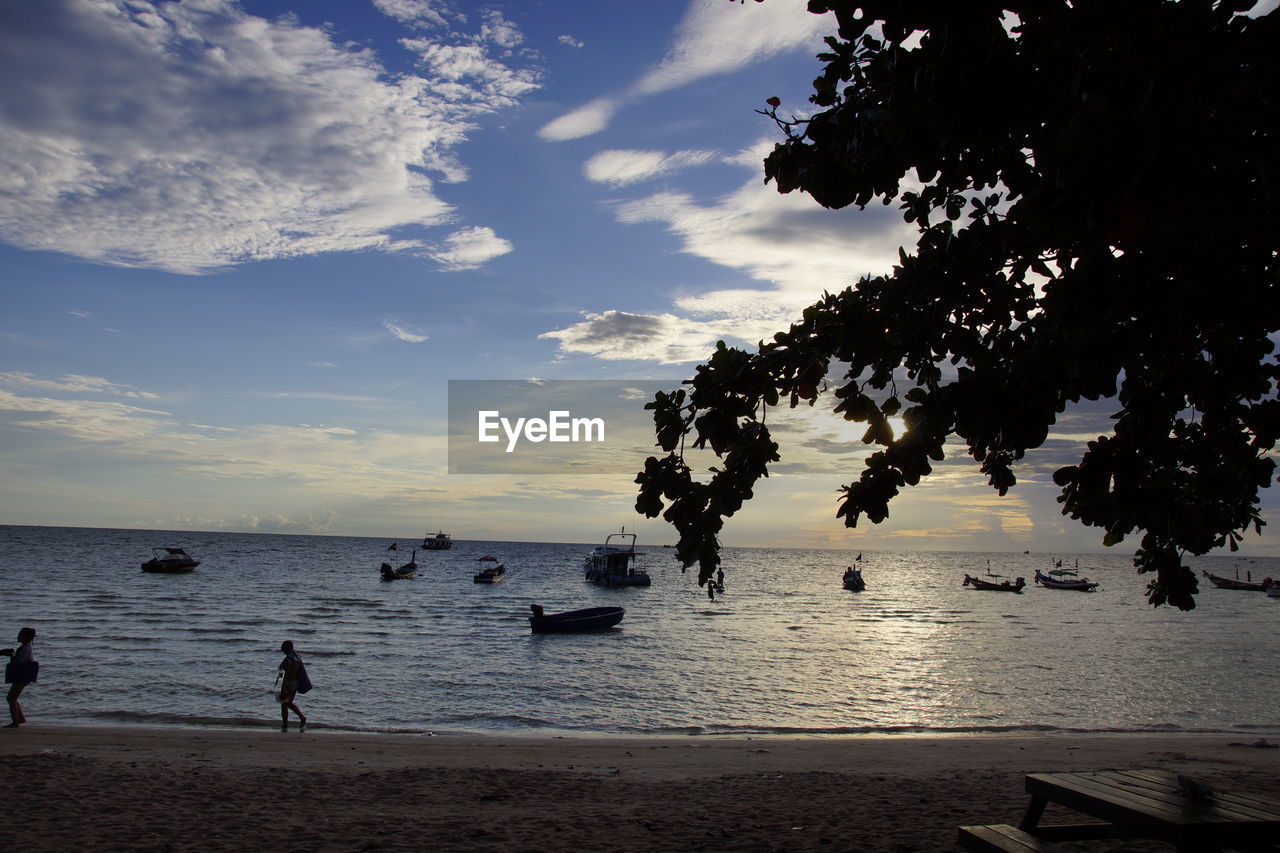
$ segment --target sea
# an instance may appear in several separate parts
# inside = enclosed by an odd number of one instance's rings
[[[295,642],[315,688],[298,699],[311,728],[371,732],[561,735],[798,735],[1103,732],[1223,732],[1243,740],[1280,733],[1280,599],[1202,584],[1195,611],[1150,607],[1128,554],[862,552],[865,592],[844,591],[840,574],[859,557],[852,551],[727,547],[724,552],[725,591],[711,600],[663,543],[638,543],[651,587],[610,589],[585,583],[580,563],[594,543],[458,541],[452,551],[417,552],[418,577],[389,583],[379,577],[381,562],[406,563],[418,541],[354,537],[19,526],[0,527],[0,646],[26,625],[36,628],[40,679],[22,697],[29,718],[43,723],[218,727],[279,726],[274,690],[282,640]],[[622,605],[627,613],[618,628],[594,635],[533,635],[527,620],[533,603],[551,612],[603,605]],[[1194,568],[1232,577],[1280,577],[1277,558],[1208,557],[1193,561]],[[189,574],[159,575],[139,571],[155,547],[182,547],[203,563]],[[1094,593],[1049,590],[1032,584],[1035,569],[1050,570],[1058,561],[1101,585]],[[961,585],[965,574],[1028,579],[1022,594],[979,592]],[[509,579],[493,586],[472,582],[490,554],[506,564]]]

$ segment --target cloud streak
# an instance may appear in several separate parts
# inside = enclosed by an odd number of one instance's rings
[[[818,35],[832,26],[829,17],[810,14],[802,0],[771,0],[767,3],[727,4],[720,0],[693,0],[677,29],[673,43],[661,60],[623,91],[602,96],[547,123],[538,133],[548,141],[561,141],[589,136],[606,128],[616,111],[629,102],[684,86],[703,78],[732,72],[777,55],[806,46],[815,46]]]

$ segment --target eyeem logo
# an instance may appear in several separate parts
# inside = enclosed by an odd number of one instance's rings
[[[658,392],[671,393],[680,387],[681,380],[448,380],[448,473],[461,475],[506,474],[568,476],[604,475],[630,482],[656,449],[653,413],[644,407]]]
[[[576,418],[567,410],[549,412],[547,419],[518,417],[513,423],[497,410],[483,410],[478,412],[478,441],[488,443],[501,441],[497,431],[500,426],[507,439],[505,452],[513,453],[520,439],[535,443],[546,442],[603,442],[605,438],[605,421],[601,418]]]

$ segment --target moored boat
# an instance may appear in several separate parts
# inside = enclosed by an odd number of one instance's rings
[[[381,575],[383,580],[388,581],[413,578],[416,574],[418,567],[416,560],[416,548],[411,555],[411,560],[397,569],[393,568],[389,563],[384,562],[381,566]]]
[[[1253,591],[1267,591],[1275,585],[1270,577],[1265,578],[1262,582],[1256,583],[1249,581],[1242,581],[1218,576],[1202,570],[1203,575],[1216,587],[1226,589]]]
[[[584,560],[583,569],[586,580],[599,585],[610,586],[651,586],[651,579],[647,572],[634,566],[634,562],[641,554],[635,551],[636,534],[629,534],[624,532],[608,535],[602,545],[596,546]]]
[[[541,606],[535,604],[530,606],[532,614],[529,618],[531,629],[534,633],[581,633],[607,630],[617,625],[623,618],[625,611],[623,607],[599,607],[582,609],[554,614],[546,614]]]
[[[425,536],[421,547],[426,550],[449,550],[453,548],[453,542],[450,534],[440,531],[433,536],[429,534]]]
[[[181,548],[154,548],[153,553],[153,558],[141,564],[141,571],[151,573],[184,573],[192,571],[201,561],[194,559]]]
[[[1025,578],[1017,577],[1015,582],[1011,583],[1008,579],[998,582],[988,581],[965,574],[962,584],[970,586],[976,590],[1010,592],[1020,593],[1025,586]]]
[[[1051,577],[1036,570],[1035,575],[1035,583],[1050,589],[1056,589],[1089,592],[1094,590],[1100,585],[1096,582],[1092,582],[1085,578],[1079,578],[1069,579],[1065,576]]]
[[[473,576],[473,582],[478,583],[495,584],[505,579],[506,575],[505,565],[489,554],[478,559],[480,562],[489,564],[479,572]]]
[[[842,585],[844,589],[852,591],[863,591],[866,587],[865,582],[862,576],[861,570],[851,567],[847,567],[842,577]]]

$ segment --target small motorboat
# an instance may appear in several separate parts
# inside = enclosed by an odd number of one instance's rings
[[[1203,575],[1216,587],[1226,589],[1253,591],[1268,591],[1274,584],[1270,577],[1265,578],[1262,582],[1258,583],[1236,579],[1231,579],[1211,574],[1202,570]]]
[[[416,560],[416,548],[411,555],[411,560],[397,569],[392,567],[389,563],[383,562],[380,568],[382,579],[388,581],[413,578],[416,574],[418,567]]]
[[[625,611],[623,607],[595,607],[553,614],[545,614],[541,606],[535,604],[530,606],[532,613],[529,619],[533,633],[578,633],[604,631],[616,626],[623,618]]]
[[[848,566],[842,577],[842,585],[844,589],[852,591],[864,591],[866,587],[865,581],[862,576],[861,570]]]
[[[478,583],[495,584],[505,579],[506,575],[505,565],[498,561],[497,558],[490,555],[479,558],[480,562],[489,564],[478,573],[473,576],[473,582]]]
[[[1017,577],[1015,582],[1011,582],[1006,579],[1000,582],[995,582],[973,577],[966,574],[961,585],[971,586],[974,590],[1010,592],[1020,593],[1025,586],[1025,578]]]
[[[182,573],[191,572],[201,561],[194,559],[181,548],[155,548],[153,552],[153,558],[141,564],[141,571],[151,573]]]
[[[1088,592],[1093,591],[1100,585],[1096,582],[1092,582],[1085,578],[1079,578],[1069,579],[1066,575],[1074,573],[1064,572],[1058,577],[1051,577],[1036,570],[1035,575],[1035,583],[1050,589],[1056,589]]]

